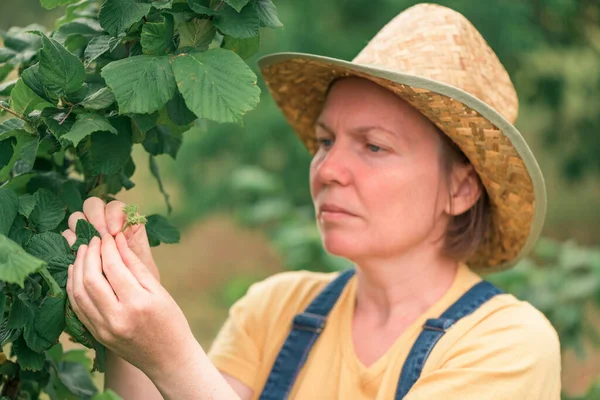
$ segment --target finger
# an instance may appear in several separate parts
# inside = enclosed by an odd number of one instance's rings
[[[147,289],[150,290],[154,288],[158,282],[144,263],[140,259],[129,247],[123,233],[118,233],[115,239],[118,249],[123,261],[127,267],[142,286]]]
[[[125,207],[125,203],[115,200],[109,203],[106,207],[105,214],[106,221],[108,226],[108,231],[113,237],[122,229],[124,225],[126,220],[126,216],[123,211],[123,207]]]
[[[105,204],[103,200],[97,197],[91,197],[86,199],[83,205],[83,209],[84,213],[88,220],[96,229],[102,237],[108,233],[108,231],[105,219]]]
[[[102,261],[100,257],[100,251],[101,241],[98,237],[94,237],[90,242],[83,264],[83,275],[82,280],[87,292],[95,307],[106,319],[110,318],[114,314],[118,301],[109,283],[104,276],[102,272]]]
[[[73,245],[75,242],[77,237],[75,233],[72,230],[68,229],[62,232],[62,236],[66,239],[69,245],[69,246],[73,246]]]
[[[70,278],[68,274],[67,290],[72,309],[83,324],[89,329],[95,331],[95,322],[100,321],[101,317],[98,311],[96,310],[83,285],[78,281],[80,273],[83,267],[83,262],[85,255],[87,246],[83,245],[78,252],[76,260],[72,267],[70,267]]]
[[[112,236],[108,234],[103,237],[101,245],[102,267],[107,279],[119,300],[127,302],[130,298],[134,297],[139,293],[140,287],[139,283],[132,273],[126,266],[123,261]]]
[[[72,231],[76,233],[76,228],[77,222],[79,219],[83,219],[87,222],[87,219],[84,213],[80,212],[75,212],[69,216],[68,221],[68,225],[71,230]]]

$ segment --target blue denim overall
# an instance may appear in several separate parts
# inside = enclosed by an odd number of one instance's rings
[[[326,318],[338,299],[348,281],[355,273],[355,269],[350,269],[343,272],[324,289],[312,302],[303,313],[297,314],[293,321],[292,328],[275,361],[259,400],[280,400],[287,399],[299,372],[303,366],[312,347],[325,326]],[[400,400],[404,397],[419,378],[424,365],[429,355],[437,342],[452,325],[461,318],[470,314],[488,300],[502,291],[487,281],[481,281],[470,289],[452,305],[438,319],[428,319],[425,323],[421,332],[410,351],[403,366],[396,391],[395,400]]]

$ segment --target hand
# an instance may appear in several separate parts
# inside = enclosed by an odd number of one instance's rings
[[[68,268],[67,291],[72,308],[81,321],[96,339],[117,355],[143,371],[149,376],[159,374],[163,371],[172,370],[172,364],[179,365],[183,364],[198,345],[194,338],[185,316],[174,300],[155,278],[128,245],[123,233],[118,233],[115,239],[109,234],[105,234],[102,239],[94,237],[88,246],[82,245],[79,249],[75,263]]]
[[[69,229],[65,230],[62,234],[72,246],[76,239],[76,227],[78,219],[83,219],[91,223],[102,237],[109,232],[114,237],[119,233],[125,224],[126,220],[126,216],[122,210],[125,205],[124,203],[116,200],[107,204],[101,199],[97,197],[89,197],[83,204],[83,212],[76,212],[71,215],[68,220]],[[141,224],[128,227],[124,232],[128,247],[139,257],[143,264],[147,266],[154,277],[160,281],[160,274],[152,255],[151,248],[148,241],[145,225]]]

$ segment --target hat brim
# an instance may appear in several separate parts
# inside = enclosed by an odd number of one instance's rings
[[[392,71],[376,66],[359,64],[328,57],[301,53],[288,52],[268,55],[257,61],[266,84],[279,107],[295,132],[311,153],[315,152],[314,124],[325,101],[327,91],[332,81],[341,77],[356,76],[369,79],[393,91],[424,114],[455,142],[469,159],[480,176],[490,198],[493,212],[493,229],[475,254],[467,262],[471,268],[482,274],[503,270],[513,266],[530,252],[540,235],[546,212],[546,189],[542,173],[534,156],[520,132],[497,111],[474,96],[456,87],[428,78]]]

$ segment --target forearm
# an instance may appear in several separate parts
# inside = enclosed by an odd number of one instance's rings
[[[152,381],[140,370],[107,349],[106,358],[105,389],[111,389],[121,397],[126,400],[163,400],[162,396]]]
[[[171,360],[169,365],[155,371],[148,371],[148,375],[152,380],[162,395],[167,400],[192,399],[205,400],[203,399],[218,400],[239,400],[238,396],[225,379],[212,363],[200,345],[195,340],[189,346],[184,360]]]

